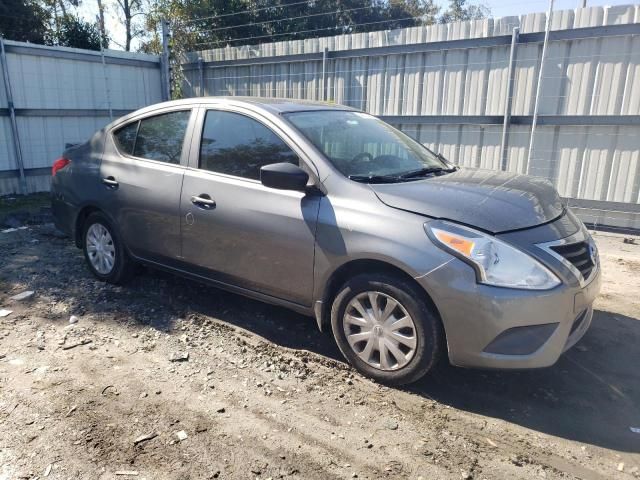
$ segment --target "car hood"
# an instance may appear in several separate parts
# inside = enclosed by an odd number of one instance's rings
[[[382,202],[389,206],[435,218],[446,219],[476,227],[489,232],[496,233],[527,228],[554,220],[564,212],[564,207],[557,192],[550,182],[541,178],[504,172],[470,169],[465,168],[446,175],[431,177],[418,181],[390,184],[371,184],[370,186]]]

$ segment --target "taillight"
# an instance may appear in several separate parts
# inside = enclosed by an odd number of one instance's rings
[[[63,157],[61,157],[54,162],[52,166],[52,176],[55,176],[57,172],[65,167],[71,163],[72,162],[68,159]]]

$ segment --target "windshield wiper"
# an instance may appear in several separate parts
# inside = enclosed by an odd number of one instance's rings
[[[403,180],[400,176],[394,175],[349,175],[348,178],[352,180],[357,182],[372,183],[395,183],[400,182]]]
[[[417,170],[412,171],[399,175],[399,179],[406,179],[425,176],[438,173],[451,173],[456,171],[456,167],[449,168],[437,167],[427,167],[429,168],[424,168]]]

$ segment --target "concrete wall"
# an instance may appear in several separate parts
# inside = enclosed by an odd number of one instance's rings
[[[102,63],[100,52],[60,47],[49,47],[19,42],[5,41],[6,63],[2,62],[2,68],[8,71],[15,110],[18,134],[26,177],[28,192],[49,190],[50,165],[60,156],[66,143],[77,143],[85,141],[96,131],[110,122],[109,111],[111,106],[114,119],[130,111],[161,101],[160,65],[158,57],[146,54],[110,51],[105,52],[105,68]],[[18,163],[15,152],[3,71],[0,75],[0,195],[20,192]]]
[[[530,161],[527,165],[531,128],[546,19],[545,13],[303,40],[276,42],[253,46],[227,47],[187,54],[183,61],[186,96],[223,95],[273,96],[299,99],[326,100],[349,105],[380,116],[461,165],[495,169],[501,168],[502,128],[508,97],[510,38],[514,27],[519,27],[520,37],[516,47],[510,113],[514,118],[506,137],[506,169],[549,178],[589,222],[640,229],[640,5],[626,5],[555,11],[551,23],[552,33],[544,66],[539,111],[540,117]],[[323,52],[327,48],[325,82],[322,78]]]

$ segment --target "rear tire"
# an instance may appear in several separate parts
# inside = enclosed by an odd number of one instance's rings
[[[107,217],[101,211],[90,214],[83,224],[82,247],[87,265],[92,274],[101,281],[114,284],[123,284],[132,277],[134,270],[134,264],[126,252],[124,245],[115,229]]]
[[[350,364],[363,374],[379,382],[390,385],[399,385],[411,383],[422,377],[437,364],[442,354],[444,335],[440,320],[425,298],[425,294],[414,284],[398,276],[383,274],[361,274],[347,281],[340,289],[333,302],[331,313],[332,330],[339,348]]]

